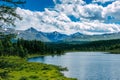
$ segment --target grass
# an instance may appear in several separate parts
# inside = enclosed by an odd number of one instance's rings
[[[62,68],[58,66],[50,65],[41,63],[29,62],[28,62],[24,59],[17,57],[9,56],[11,57],[0,57],[0,80],[75,80],[77,79],[69,78],[66,77],[59,71],[66,70],[66,68]]]
[[[118,49],[114,50],[110,50],[109,52],[113,54],[120,54],[120,50]]]

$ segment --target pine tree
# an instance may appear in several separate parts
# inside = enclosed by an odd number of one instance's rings
[[[0,56],[3,55],[4,48],[1,40],[0,41]]]
[[[17,6],[25,3],[25,1],[21,0],[0,0],[0,27],[6,26],[10,25],[8,26],[12,25],[10,26],[15,26],[14,21],[17,19],[21,19],[19,20],[23,19],[16,13],[16,10]]]
[[[25,51],[21,45],[19,47],[19,56],[23,58],[26,56]]]

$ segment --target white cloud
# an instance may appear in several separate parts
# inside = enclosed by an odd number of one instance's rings
[[[98,2],[103,3],[116,1],[117,0],[93,0],[93,2]]]
[[[56,31],[67,34],[71,34],[76,32],[80,32],[86,34],[98,34],[107,33],[116,32],[120,31],[120,24],[115,24],[114,21],[116,21],[120,20],[120,16],[119,18],[120,12],[120,1],[116,1],[106,7],[101,6],[96,4],[86,4],[83,0],[54,0],[55,4],[56,3],[55,7],[51,10],[50,8],[50,10],[46,8],[45,11],[41,12],[38,11],[34,12],[29,10],[25,10],[20,8],[17,8],[17,13],[21,15],[23,18],[23,20],[21,21],[17,20],[16,23],[17,27],[15,28],[20,29],[24,29],[22,30],[29,28],[29,27],[33,27],[37,29],[38,30],[45,32],[51,32]],[[113,16],[114,18],[114,19],[113,23],[108,23],[108,20],[107,21],[108,16]],[[75,18],[81,20],[76,22],[71,20],[69,16],[74,16]],[[58,1],[62,4],[57,4]],[[106,21],[107,23],[105,23]]]
[[[91,4],[83,6],[82,5],[82,9],[81,7],[77,9],[81,12],[79,12],[80,16],[81,17],[86,18],[92,20],[101,20],[102,19],[101,15],[103,15],[101,13],[103,9],[103,7],[101,6],[96,5],[98,4]]]
[[[94,20],[99,19],[97,20],[102,20],[102,13],[103,7],[96,4],[87,4],[89,5],[85,4],[87,5],[73,4],[58,4],[55,6],[55,10],[59,12],[61,12],[67,15],[67,16],[71,16],[71,15],[75,17],[76,18],[82,19],[84,20],[88,19],[86,20]]]
[[[111,20],[113,21],[112,22],[120,21],[120,1],[116,1],[114,2],[103,9],[103,13],[102,11],[103,17],[108,18],[106,17],[111,16],[115,18]]]
[[[53,0],[56,5],[58,2],[62,4],[77,4],[82,5],[80,4],[85,4],[84,0]]]

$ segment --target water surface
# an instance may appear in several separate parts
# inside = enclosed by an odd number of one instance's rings
[[[40,62],[50,64],[59,65],[63,67],[67,67],[69,71],[67,71],[63,72],[65,76],[70,77],[77,78],[79,80],[120,80],[120,55],[116,54],[103,54],[106,52],[69,52],[64,55],[60,56],[53,56],[55,57],[49,56],[44,56],[32,58],[28,59],[28,61],[33,62]]]

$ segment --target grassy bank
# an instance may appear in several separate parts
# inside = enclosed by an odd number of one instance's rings
[[[22,58],[16,57],[10,56],[12,57],[0,57],[0,80],[75,80],[77,79],[68,78],[63,75],[60,71],[65,70],[66,70],[66,68],[62,68],[57,66],[51,65],[40,63],[27,62],[26,60]]]

